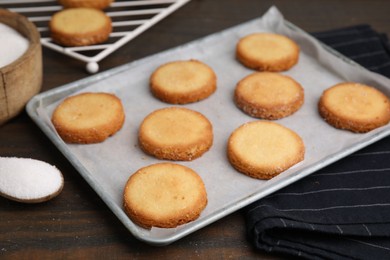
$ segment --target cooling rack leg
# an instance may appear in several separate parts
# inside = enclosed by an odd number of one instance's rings
[[[99,71],[99,67],[98,63],[94,62],[89,62],[88,64],[87,62],[86,69],[89,73],[93,74]]]

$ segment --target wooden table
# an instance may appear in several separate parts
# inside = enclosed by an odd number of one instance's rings
[[[209,258],[213,259],[236,258],[253,258],[276,259],[283,257],[256,251],[247,240],[243,211],[238,211],[168,246],[162,247],[155,247],[142,243],[133,237],[65,158],[24,112],[16,118],[0,127],[0,156],[29,157],[45,161],[58,167],[63,173],[65,180],[64,190],[57,198],[45,203],[30,205],[13,202],[0,197],[0,258],[11,259],[38,257],[45,259],[77,258],[88,259],[110,259],[123,258],[134,259],[152,258],[156,259],[165,258],[177,259],[188,258]],[[369,23],[377,30],[390,35],[390,0],[274,0],[193,0],[146,32],[111,55],[100,63],[100,70],[103,71],[188,42],[260,16],[272,5],[276,5],[289,21],[309,32],[324,30],[363,23]],[[44,74],[42,92],[88,76],[84,69],[85,64],[45,48],[43,48]]]

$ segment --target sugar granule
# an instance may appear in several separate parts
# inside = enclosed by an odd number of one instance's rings
[[[20,57],[25,53],[29,46],[29,41],[15,30],[12,28],[0,22],[0,68],[1,68],[11,63]]]
[[[0,157],[0,192],[14,198],[17,198],[23,200],[32,200],[46,197],[57,192],[62,188],[63,182],[63,178],[61,172],[55,167],[45,162],[28,158],[5,157],[5,158]]]

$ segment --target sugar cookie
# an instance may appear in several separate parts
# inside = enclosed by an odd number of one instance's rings
[[[253,33],[240,39],[236,47],[236,57],[242,64],[252,69],[263,71],[275,71],[273,72],[288,70],[298,62],[300,50],[298,45],[294,41],[287,37],[279,34],[267,33]]]
[[[201,178],[196,172],[189,168],[181,165],[170,163],[158,163],[140,169],[130,177],[126,184],[124,191],[124,209],[132,221],[145,228],[157,227],[164,228],[173,228],[192,221],[198,218],[207,204],[207,195],[205,186]]]
[[[320,99],[318,106],[320,115],[331,125],[337,128],[348,130],[355,132],[362,133],[367,132],[379,127],[387,124],[390,120],[390,102],[387,96],[375,88],[363,84],[348,82],[335,85],[324,91]]]
[[[110,6],[110,4],[114,1],[112,0],[58,0],[59,3],[66,8],[84,7],[100,9],[104,9]]]
[[[112,30],[112,26],[111,19],[102,11],[92,8],[81,8],[73,8],[65,9],[56,13],[52,16],[49,24],[51,37],[55,42],[64,46],[83,46],[95,44],[103,42],[107,40]]]
[[[84,93],[66,98],[61,104],[59,104],[53,113],[52,118],[52,122],[58,133],[65,142],[72,143],[84,143],[84,144],[101,142],[121,129],[125,119],[124,109],[119,98],[112,94],[106,93]]]
[[[297,133],[283,126],[273,122],[265,121],[252,121],[241,126],[234,131],[229,138],[227,152],[228,158],[233,167],[240,172],[251,177],[261,179],[269,179],[286,170],[304,159],[305,148],[303,141]]]
[[[189,60],[187,61],[175,61],[164,64],[156,69],[151,76],[150,83],[151,90],[154,96],[165,102],[173,104],[183,104],[195,102],[205,99],[215,92],[216,88],[216,76],[213,70],[205,64],[197,60]]]
[[[290,77],[272,72],[256,72],[244,78],[237,84],[234,95],[234,99],[237,106],[247,114],[254,117],[273,120],[282,118],[290,115],[296,112],[302,105],[304,101],[304,91],[300,84]]]
[[[212,125],[207,118],[200,113],[186,108],[172,107],[157,110],[148,115],[143,121],[139,129],[139,142],[140,146],[145,152],[154,156],[159,159],[178,160],[189,161],[198,158],[211,148],[213,141],[213,136]]]

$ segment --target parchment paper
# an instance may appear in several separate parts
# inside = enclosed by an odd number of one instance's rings
[[[40,95],[33,102],[39,101],[37,121],[53,141],[75,166],[135,237],[150,243],[162,245],[170,243],[214,221],[343,157],[389,134],[389,127],[386,126],[365,134],[356,134],[331,127],[318,115],[317,102],[324,89],[342,81],[353,81],[371,85],[389,95],[389,79],[368,71],[326,48],[310,36],[285,20],[276,7],[272,7],[264,16],[199,40],[91,77]],[[160,65],[169,61],[197,59],[204,62],[214,69],[218,77],[217,91],[205,100],[183,106],[203,113],[212,122],[214,134],[214,143],[211,149],[200,158],[190,162],[176,162],[194,169],[202,178],[208,192],[208,204],[198,220],[174,229],[159,229],[145,230],[132,223],[123,211],[122,202],[123,188],[130,175],[140,168],[161,161],[143,153],[138,146],[137,134],[140,123],[148,114],[157,109],[172,106],[155,99],[150,92],[148,83],[151,73]],[[302,85],[305,91],[305,102],[300,110],[287,118],[275,121],[293,130],[303,138],[307,150],[304,161],[296,165],[269,181],[264,181],[251,178],[239,173],[231,167],[226,156],[226,146],[228,138],[232,131],[244,123],[255,120],[238,109],[233,102],[233,91],[238,81],[253,72],[242,65],[235,59],[235,46],[240,38],[250,33],[267,31],[284,34],[297,42],[301,49],[299,63],[291,69],[282,73],[292,77]],[[114,93],[122,100],[126,114],[125,124],[119,132],[102,143],[87,145],[65,144],[56,134],[50,122],[52,111],[66,96],[89,91],[94,92],[101,91]]]

